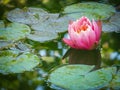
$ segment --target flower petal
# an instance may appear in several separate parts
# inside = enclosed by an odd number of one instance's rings
[[[91,29],[86,32],[87,34],[88,32],[89,44],[89,49],[91,49],[94,45],[96,41],[96,37],[95,32]]]
[[[63,38],[63,42],[67,44],[68,45],[73,48],[77,48],[75,44],[69,39]]]
[[[86,32],[88,31],[81,31],[79,35],[78,34],[78,39],[79,43],[78,41],[78,46],[84,48],[84,49],[88,49],[89,47],[89,39],[87,33]]]
[[[94,19],[92,22],[94,32],[95,30],[96,37],[96,41],[99,41],[101,34],[101,30],[102,26],[101,28],[101,22],[99,21],[100,22],[95,22]]]

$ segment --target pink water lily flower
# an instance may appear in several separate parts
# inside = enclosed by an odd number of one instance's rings
[[[63,41],[72,48],[79,49],[87,50],[91,50],[96,48],[99,42],[101,34],[102,29],[101,22],[102,21],[93,21],[95,20],[90,21],[87,17],[84,16],[79,19],[75,21],[70,22],[68,28],[68,33],[70,38],[66,39],[68,38],[63,38]]]

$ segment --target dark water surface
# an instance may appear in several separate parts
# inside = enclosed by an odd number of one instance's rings
[[[116,66],[119,70],[120,62],[120,33],[110,32],[112,33],[102,33],[99,49],[88,51],[71,49],[62,42],[62,39],[64,36],[65,33],[59,33],[59,37],[56,39],[48,42],[42,43],[37,42],[30,40],[26,40],[26,42],[30,44],[36,51],[36,52],[40,57],[42,64],[37,66],[33,71],[26,72],[22,73],[14,74],[0,74],[0,90],[54,90],[49,87],[49,83],[47,83],[47,79],[49,74],[52,70],[54,68],[55,68],[60,65],[69,64],[78,64],[95,65],[95,68],[92,70],[96,70],[102,68],[100,67]],[[50,12],[60,12],[65,6],[79,2],[79,0],[19,0],[10,0],[10,2],[6,3],[1,3],[0,10],[0,19],[4,19],[5,22],[8,22],[5,17],[4,14],[8,11],[14,8],[19,7],[21,8],[29,6],[43,7],[44,8]],[[109,3],[115,6],[118,6],[119,2],[116,2],[120,0],[108,0],[107,4],[108,3]],[[104,2],[104,4],[106,0],[90,0],[93,1],[95,1]],[[111,90],[109,89],[104,88],[100,90]],[[90,1],[88,0],[81,0],[84,1]],[[4,1],[4,0],[0,1],[0,2]],[[117,8],[118,10],[120,9],[118,8]]]

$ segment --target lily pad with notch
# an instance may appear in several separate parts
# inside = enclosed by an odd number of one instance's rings
[[[39,57],[29,52],[27,52],[21,53],[20,51],[16,50],[3,50],[5,51],[0,51],[0,73],[6,74],[13,73],[21,73],[25,71],[32,71],[34,67],[35,67],[40,63],[40,59],[38,58]]]
[[[95,66],[85,65],[80,64],[78,65],[73,64],[71,65],[66,65],[58,68],[51,72],[51,74],[49,76],[48,81],[51,85],[51,88],[57,89],[60,88],[67,90],[94,90],[102,88],[107,86],[112,79],[113,72],[114,74],[116,70],[116,68],[114,67],[103,68],[95,71],[91,71],[94,67]]]
[[[100,19],[101,20],[105,20],[112,16],[115,12],[115,8],[113,6],[105,4],[94,2],[86,2],[82,3],[79,3],[67,6],[65,8],[63,13],[64,13],[72,17],[73,18],[77,19],[83,16],[85,16],[91,19],[92,21],[92,19],[99,20]]]
[[[7,13],[9,14],[7,16],[8,20],[9,20],[13,22],[16,22],[30,25],[33,30],[39,31],[58,32],[63,32],[67,31],[68,24],[69,20],[73,19],[72,18],[66,15],[64,15],[57,13],[49,13],[45,11],[41,8],[33,8],[29,7],[31,8],[27,8],[21,9],[17,8]]]
[[[8,24],[6,27],[2,28],[4,27],[0,28],[0,40],[7,41],[14,41],[12,42],[22,39],[24,39],[26,36],[27,35],[29,34],[31,30],[30,30],[29,26],[25,25],[26,24],[14,23],[12,23]]]
[[[7,18],[7,19],[11,21],[12,22],[16,22],[26,24],[30,24],[28,25],[39,23],[37,22],[41,22],[47,19],[49,17],[47,15],[49,14],[44,10],[40,8],[35,8],[29,7],[31,8],[25,8],[21,9],[17,8],[9,12],[8,11]]]

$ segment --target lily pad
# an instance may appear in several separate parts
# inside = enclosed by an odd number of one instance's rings
[[[20,52],[16,50],[17,51],[10,50],[6,50],[4,51],[0,51],[0,73],[6,74],[11,73],[21,73],[25,71],[29,71],[34,70],[32,69],[40,63],[40,62],[39,58],[35,55],[29,52],[20,53]]]
[[[38,23],[31,26],[32,29],[39,31],[53,32],[63,32],[67,31],[68,25],[70,18],[67,16],[65,16],[59,17],[59,14],[49,14],[49,18],[42,23]],[[57,17],[55,16],[58,15]]]
[[[115,24],[120,27],[120,12],[116,12],[115,15],[110,18],[110,22],[114,23]]]
[[[115,32],[120,33],[120,12],[116,12],[115,15],[111,16],[111,17],[108,22],[103,22],[102,28],[103,32]]]
[[[9,41],[16,41],[22,39],[26,37],[26,35],[30,33],[30,29],[27,25],[16,23],[10,23],[7,27],[1,28],[0,29],[0,40]]]
[[[52,83],[51,84],[51,87],[54,88],[62,88],[66,90],[94,90],[99,89],[103,87],[107,86],[112,79],[112,75],[116,70],[116,68],[112,67],[100,69],[101,70],[91,71],[92,70],[94,66],[86,65],[82,65],[78,64],[80,65],[69,65],[63,66],[51,72],[51,74],[50,74],[48,82]]]
[[[47,19],[48,18],[47,14],[49,14],[47,12],[40,8],[25,8],[21,9],[17,8],[11,11],[7,14],[7,19],[13,22],[17,22],[27,24],[31,24],[29,25],[34,24],[35,24],[39,22],[40,21],[41,22]]]
[[[11,46],[12,44],[13,46],[13,42],[9,41],[0,41],[0,49]]]
[[[119,28],[118,29],[114,31],[120,33],[120,12],[116,12],[115,15],[110,18],[110,22],[115,25],[117,25],[115,26]]]
[[[32,34],[27,35],[27,38],[33,40],[34,41],[43,42],[52,40],[57,38],[58,37],[57,33],[53,32],[44,32],[36,31]]]
[[[103,23],[102,27],[102,31],[105,32],[115,32],[119,30],[119,27],[113,23],[109,22],[105,23]]]
[[[112,16],[115,12],[115,8],[113,6],[105,4],[94,2],[86,2],[82,3],[79,3],[75,4],[65,7],[64,12],[65,13],[72,17],[73,18],[77,19],[83,16],[87,16],[88,18],[98,20],[99,19],[103,20],[107,19]]]
[[[7,16],[8,20],[12,21],[13,22],[17,22],[27,24],[29,24],[33,30],[41,31],[56,32],[63,32],[67,31],[68,24],[69,20],[73,19],[66,15],[63,16],[58,13],[49,13],[40,8],[33,8],[21,9],[17,8],[9,12]]]

